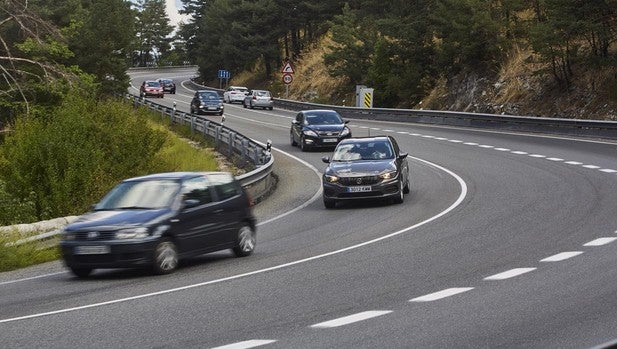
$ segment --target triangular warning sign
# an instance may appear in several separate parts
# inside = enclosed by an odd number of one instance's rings
[[[286,62],[284,66],[281,71],[282,73],[293,74],[294,72],[293,68],[289,62]]]

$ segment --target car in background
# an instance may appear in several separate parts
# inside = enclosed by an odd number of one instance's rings
[[[143,81],[140,87],[140,97],[145,97],[152,96],[160,98],[163,98],[164,94],[163,88],[159,82],[155,80],[145,80],[147,81]]]
[[[269,91],[265,90],[252,90],[244,97],[243,104],[244,108],[248,108],[253,109],[256,107],[272,110],[273,108],[273,99]]]
[[[249,92],[248,88],[241,86],[229,86],[223,94],[223,101],[226,103],[234,103],[236,102],[243,103],[244,99],[248,93]]]
[[[229,248],[239,257],[251,255],[256,245],[256,221],[252,211],[252,200],[232,174],[225,172],[173,172],[155,174],[124,180],[110,191],[90,212],[83,215],[63,229],[60,244],[62,256],[67,267],[78,277],[88,277],[95,268],[149,267],[155,274],[165,274],[173,272],[181,259]]]
[[[204,114],[208,113],[220,115],[223,115],[224,110],[224,106],[222,101],[217,91],[211,90],[197,90],[194,95],[190,105],[190,114]]]
[[[338,144],[331,158],[326,156],[321,160],[329,165],[324,171],[322,180],[323,186],[323,201],[326,208],[334,208],[337,202],[352,200],[383,199],[391,198],[395,203],[403,203],[405,194],[410,192],[409,172],[410,172],[407,159],[408,153],[401,151],[395,139],[391,136],[379,136],[375,137],[362,137],[345,139]]]
[[[290,132],[290,142],[292,146],[299,145],[302,151],[306,151],[312,148],[323,147],[335,147],[341,140],[352,137],[350,128],[346,125],[349,121],[344,121],[336,111],[332,110],[305,110],[299,112],[292,121]]]
[[[176,92],[176,85],[174,81],[175,80],[170,79],[162,78],[157,80],[161,85],[163,87],[163,91],[165,92],[169,92],[171,94],[175,94]]]

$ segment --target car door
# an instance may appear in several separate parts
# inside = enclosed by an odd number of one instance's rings
[[[300,142],[302,134],[302,130],[304,122],[304,114],[300,112],[296,116],[293,123],[292,124],[292,130],[294,139],[296,142]]]
[[[227,173],[208,174],[208,179],[216,195],[217,205],[217,213],[216,240],[218,244],[228,244],[234,242],[237,237],[237,230],[244,217],[243,216],[246,203],[240,202],[241,198],[241,188],[233,176]]]
[[[173,228],[177,235],[181,241],[181,248],[183,252],[192,253],[207,250],[212,246],[218,244],[216,235],[220,212],[214,199],[214,193],[207,180],[204,176],[198,176],[184,181],[182,185],[182,206],[178,215],[173,221]]]

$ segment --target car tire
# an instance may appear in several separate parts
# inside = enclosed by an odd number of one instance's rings
[[[254,109],[254,107],[251,101],[249,108],[250,106],[250,109]]]
[[[223,115],[223,111],[220,112],[216,115],[221,116]]]
[[[82,267],[76,267],[70,266],[69,268],[73,274],[79,278],[87,278],[91,273],[93,269],[94,268]]]
[[[190,114],[194,114],[195,112],[194,108],[191,104],[190,109]]]
[[[167,238],[163,238],[156,246],[153,255],[153,272],[158,275],[167,274],[172,273],[177,268],[179,261],[178,252],[176,246],[171,239]]]
[[[267,109],[272,110],[273,110],[273,107],[270,107]]]
[[[299,141],[300,145],[300,148],[302,152],[305,152],[309,150],[308,146],[306,144],[305,146],[305,141],[304,136],[302,136]]]
[[[401,180],[399,184],[399,190],[396,197],[394,199],[394,203],[399,204],[403,203],[404,201],[404,185]]]
[[[244,108],[247,108],[247,106],[245,102],[242,102]]]
[[[407,181],[403,189],[403,193],[405,194],[409,194],[410,192],[410,185],[409,180],[407,177]]]
[[[248,256],[252,254],[255,248],[256,242],[256,234],[254,230],[247,224],[242,224],[238,230],[236,241],[236,245],[232,249],[233,253],[238,257],[244,257]]]
[[[294,132],[290,132],[290,140],[291,146],[296,146],[298,145],[294,138],[293,133]]]
[[[324,197],[323,202],[326,209],[331,209],[335,208],[336,204],[336,200],[326,199]]]

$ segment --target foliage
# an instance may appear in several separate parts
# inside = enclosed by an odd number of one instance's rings
[[[165,0],[141,0],[137,2],[137,11],[136,36],[138,41],[139,59],[138,66],[146,66],[150,63],[155,63],[158,61],[157,57],[167,55],[170,50],[170,44],[173,40],[169,37],[173,30],[165,11]]]
[[[14,131],[7,136],[0,150],[0,175],[6,183],[6,192],[13,198],[29,198],[33,201],[37,220],[73,214],[84,211],[116,183],[125,177],[147,173],[152,166],[155,156],[165,141],[165,136],[159,131],[153,130],[143,123],[142,116],[120,101],[97,101],[87,96],[78,95],[67,97],[61,106],[44,118],[21,117],[17,119]]]
[[[60,257],[60,250],[56,247],[48,247],[37,242],[33,242],[21,244],[13,244],[23,237],[16,233],[2,233],[0,236],[0,272],[11,270],[49,261],[57,259]]]

